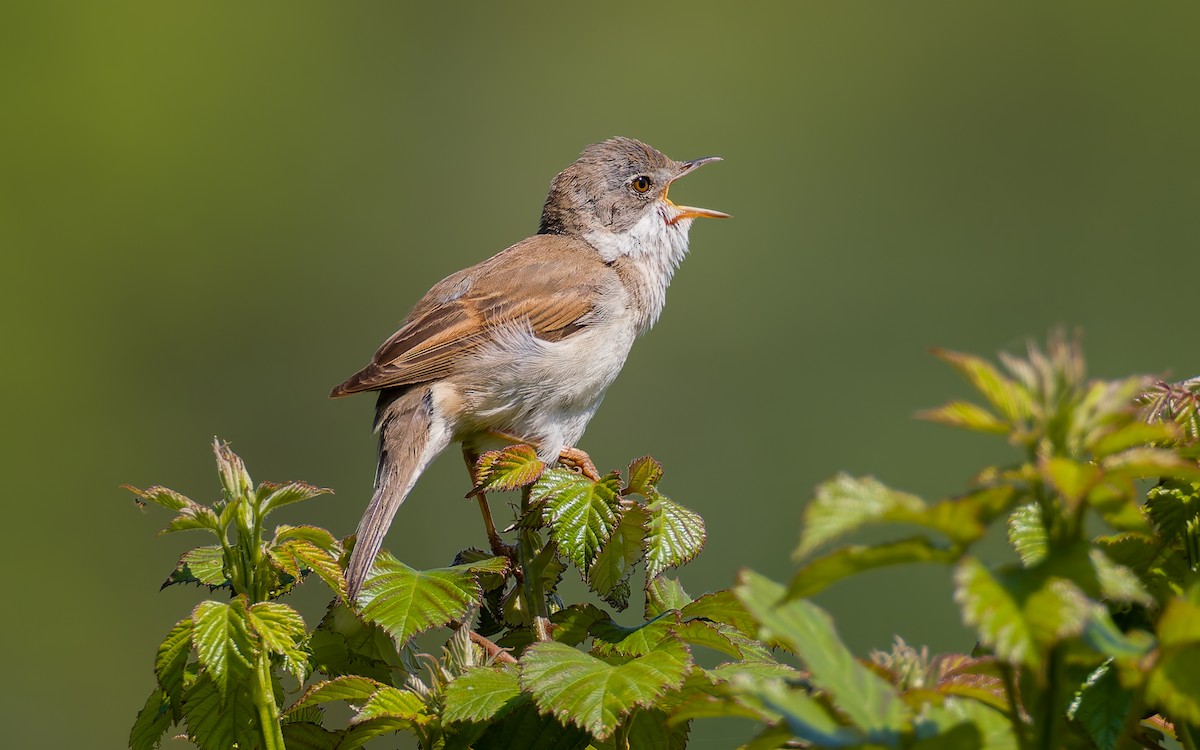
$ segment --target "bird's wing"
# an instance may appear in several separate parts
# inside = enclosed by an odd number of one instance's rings
[[[581,241],[557,236],[538,235],[518,244],[484,262],[450,276],[432,288],[415,307],[401,328],[380,347],[369,365],[332,390],[331,397],[427,382],[449,375],[458,360],[495,337],[499,329],[526,325],[536,337],[558,342],[584,328],[607,278],[614,273],[591,247]]]

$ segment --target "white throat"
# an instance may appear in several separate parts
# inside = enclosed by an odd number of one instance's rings
[[[622,234],[602,229],[592,230],[584,234],[584,239],[597,250],[605,262],[617,266],[629,288],[637,316],[636,327],[639,334],[649,329],[657,320],[665,304],[666,291],[676,269],[688,252],[688,235],[693,219],[687,218],[667,223],[675,214],[674,207],[660,202],[654,209],[647,211],[639,221]]]

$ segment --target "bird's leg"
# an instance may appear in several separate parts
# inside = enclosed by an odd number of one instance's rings
[[[482,491],[475,495],[479,504],[491,550],[493,554],[514,559],[516,552],[515,547],[504,542],[496,530],[486,496]],[[471,448],[463,444],[463,456],[466,463],[473,488],[477,483],[476,467],[480,455]]]
[[[577,472],[594,482],[600,481],[601,477],[596,467],[586,452],[573,446],[569,446],[562,449],[559,455],[559,462],[568,468]]]

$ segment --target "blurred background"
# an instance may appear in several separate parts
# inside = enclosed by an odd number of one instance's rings
[[[351,533],[370,493],[374,456],[371,396],[329,402],[327,390],[360,367],[430,284],[535,232],[548,181],[587,144],[619,133],[639,138],[680,159],[719,153],[726,160],[677,185],[673,199],[732,212],[733,221],[699,222],[661,323],[637,346],[582,443],[603,471],[650,452],[667,466],[662,489],[708,519],[708,550],[681,574],[692,595],[729,585],[741,565],[784,579],[811,487],[841,469],[931,497],[960,490],[976,468],[1011,456],[1003,442],[913,421],[913,412],[968,392],[927,348],[1015,352],[1056,325],[1083,331],[1092,374],[1200,375],[1200,349],[1192,332],[1200,191],[1199,5],[1184,3],[683,3],[413,5],[394,3],[10,3],[0,14],[0,245],[4,251],[5,510],[2,722],[11,747],[120,747],[151,686],[155,644],[203,595],[194,589],[157,590],[181,551],[201,537],[156,537],[167,512],[137,509],[119,484],[164,484],[204,501],[218,495],[209,442],[227,438],[258,480],[303,479],[338,491],[281,515]],[[840,585],[820,596],[856,653],[888,647],[894,633],[937,650],[970,649],[943,570],[916,567]],[[414,567],[444,566],[465,542],[485,542],[458,455],[446,454],[420,483],[388,537],[387,546]],[[733,747],[747,726],[698,723],[694,748]],[[318,584],[296,599],[312,623],[325,602]]]

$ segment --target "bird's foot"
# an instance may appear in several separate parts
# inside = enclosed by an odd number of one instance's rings
[[[565,447],[559,454],[559,463],[594,482],[600,481],[601,477],[596,467],[586,452],[576,447]]]

